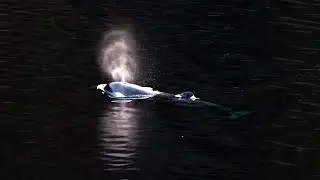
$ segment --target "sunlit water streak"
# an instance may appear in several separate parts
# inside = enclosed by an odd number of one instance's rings
[[[101,159],[108,164],[105,164],[106,170],[116,170],[133,169],[136,157],[137,149],[136,150],[140,138],[138,132],[138,123],[141,113],[137,109],[130,107],[125,104],[111,104],[102,116],[100,120],[101,122],[100,127],[101,137],[100,135],[102,148],[101,155]]]
[[[106,33],[103,39],[100,47],[99,62],[101,69],[105,74],[109,76],[115,81],[133,81],[135,72],[137,65],[135,51],[135,44],[134,40],[129,32],[122,30],[113,30]]]

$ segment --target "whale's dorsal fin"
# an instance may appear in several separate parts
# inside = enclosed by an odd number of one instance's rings
[[[180,99],[190,99],[194,101],[195,100],[200,98],[196,98],[192,92],[186,91],[188,92],[179,93],[181,94],[177,94],[174,96]]]
[[[193,93],[188,91],[189,92],[184,92],[180,94],[181,96],[181,98],[190,98],[195,95]]]

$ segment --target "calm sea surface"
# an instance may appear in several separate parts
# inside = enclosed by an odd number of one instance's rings
[[[320,173],[320,81],[320,20],[320,1],[280,1],[273,3],[250,1],[159,1],[87,1],[55,2],[1,3],[0,60],[1,118],[1,162],[0,179],[93,179],[137,179],[141,180],[190,179],[320,179]],[[188,90],[194,92],[197,97],[235,109],[256,111],[252,115],[235,120],[229,120],[218,116],[212,110],[153,103],[139,103],[117,104],[111,103],[94,89],[97,84],[111,82],[110,78],[102,74],[97,61],[98,44],[104,33],[114,28],[128,28],[138,44],[138,69],[134,83],[150,86],[165,92],[178,93]]]

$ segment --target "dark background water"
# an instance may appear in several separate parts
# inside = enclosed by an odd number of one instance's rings
[[[319,99],[319,78],[320,18],[318,1],[279,1],[275,3],[264,1],[154,1],[83,1],[49,2],[1,3],[1,58],[0,62],[1,78],[1,163],[1,179],[59,179],[63,178],[80,179],[186,179],[320,179]],[[139,45],[139,75],[135,82],[144,85],[149,85],[163,91],[176,93],[191,89],[199,97],[236,109],[247,109],[255,111],[254,115],[234,121],[219,119],[212,111],[155,104],[134,104],[122,105],[108,103],[95,89],[96,84],[111,81],[102,75],[97,64],[97,46],[104,32],[114,27],[130,28]]]

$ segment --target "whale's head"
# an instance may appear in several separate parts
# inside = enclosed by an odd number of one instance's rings
[[[107,84],[100,84],[97,86],[97,90],[99,90],[103,93],[101,94],[108,93],[112,93],[112,91],[109,85]]]
[[[123,97],[125,96],[121,93],[116,91],[115,93],[110,86],[110,84],[100,84],[97,86],[97,90],[101,91],[102,94],[106,94],[110,97],[115,98]]]

